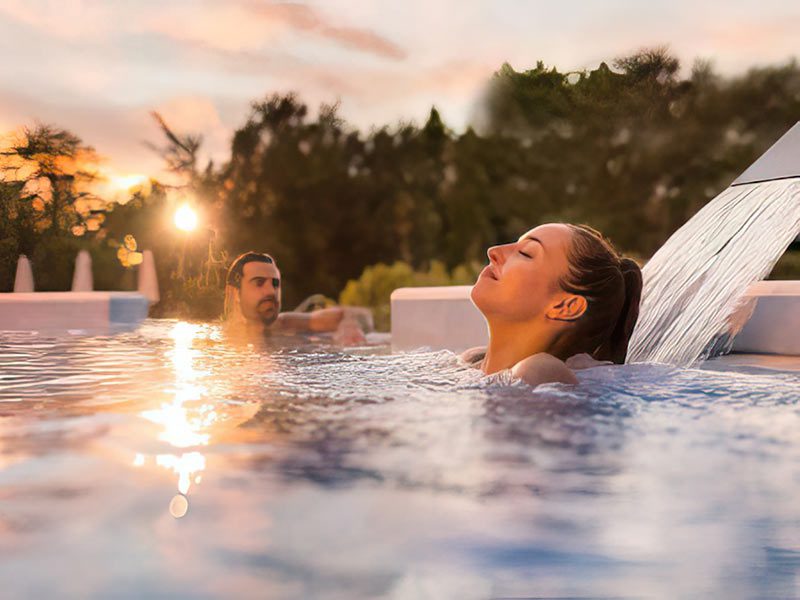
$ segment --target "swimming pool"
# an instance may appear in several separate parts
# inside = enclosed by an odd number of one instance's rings
[[[649,365],[598,368],[581,373],[578,387],[551,385],[536,389],[481,377],[446,351],[390,355],[387,346],[341,350],[319,344],[286,349],[229,346],[214,325],[150,320],[135,332],[99,337],[0,334],[0,570],[4,597],[183,597],[460,598],[574,596],[739,598],[798,595],[800,586],[800,373],[734,369],[717,371]]]

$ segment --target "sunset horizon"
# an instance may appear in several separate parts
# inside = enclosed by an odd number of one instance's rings
[[[733,10],[720,1],[698,7],[687,2],[651,4],[645,7],[623,0],[581,10],[578,3],[471,3],[464,5],[410,3],[401,10],[388,3],[354,5],[342,1],[316,3],[204,2],[197,6],[174,0],[165,3],[132,5],[85,2],[67,5],[53,2],[5,2],[0,7],[0,43],[15,60],[0,64],[0,134],[5,135],[40,122],[70,130],[96,149],[108,191],[123,188],[127,182],[165,175],[160,157],[145,144],[159,144],[161,133],[149,113],[157,110],[176,131],[203,136],[202,157],[220,162],[227,157],[233,131],[245,123],[251,103],[274,93],[295,92],[313,113],[322,104],[338,103],[340,116],[362,131],[409,121],[421,125],[434,105],[449,128],[462,132],[470,123],[490,76],[506,62],[519,71],[535,67],[538,60],[563,72],[587,70],[645,47],[664,46],[682,61],[682,70],[687,73],[695,60],[708,60],[721,75],[739,75],[754,67],[786,63],[797,58],[792,34],[800,20],[800,10],[775,2],[745,3]],[[36,52],[20,52],[32,44]]]

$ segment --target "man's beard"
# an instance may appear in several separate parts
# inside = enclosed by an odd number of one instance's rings
[[[257,305],[257,313],[262,323],[267,326],[271,325],[276,321],[280,311],[280,305],[277,299],[262,299]],[[268,312],[262,312],[261,308],[263,304],[269,306],[272,310]]]

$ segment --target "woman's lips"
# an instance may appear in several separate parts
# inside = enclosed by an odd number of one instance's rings
[[[480,277],[483,278],[485,277],[490,278],[494,280],[498,280],[498,279],[491,265],[487,265],[481,272]]]

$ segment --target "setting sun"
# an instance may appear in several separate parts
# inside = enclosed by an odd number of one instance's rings
[[[192,231],[197,228],[198,218],[196,211],[191,208],[188,204],[184,204],[179,207],[174,216],[174,223],[177,228],[183,231],[188,232]]]

